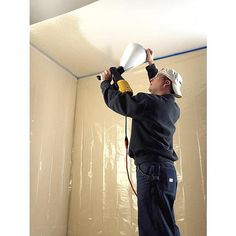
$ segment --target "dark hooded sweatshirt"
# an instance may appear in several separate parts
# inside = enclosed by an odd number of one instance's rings
[[[178,158],[173,148],[173,135],[175,131],[175,124],[180,115],[180,110],[178,106],[175,102],[175,98],[173,94],[168,94],[160,96],[158,95],[143,93],[138,93],[137,95],[133,96],[128,93],[122,93],[118,91],[111,85],[109,81],[102,81],[101,87],[105,102],[108,107],[114,111],[124,116],[132,117],[132,126],[129,150],[129,156],[134,158],[136,165],[145,162],[151,162],[176,161]],[[149,79],[155,76],[158,71],[154,64],[146,67]]]

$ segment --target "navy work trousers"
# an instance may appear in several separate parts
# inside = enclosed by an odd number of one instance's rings
[[[175,168],[173,163],[167,162],[162,163],[156,162],[147,162],[136,166],[137,182],[138,208],[138,218],[139,236],[180,236],[179,230],[175,222],[175,219],[173,207],[176,195],[177,183],[177,177]]]

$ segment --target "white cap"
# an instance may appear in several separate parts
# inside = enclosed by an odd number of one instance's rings
[[[164,75],[169,79],[172,81],[172,89],[173,87],[175,97],[180,98],[182,97],[182,94],[180,88],[181,90],[182,80],[183,80],[180,74],[175,71],[175,70],[167,68],[162,68],[157,74],[157,75],[160,74]]]

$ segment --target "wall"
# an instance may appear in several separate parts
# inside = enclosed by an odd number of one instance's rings
[[[30,127],[31,134],[30,143],[30,218],[31,230],[31,236],[65,236],[67,231],[68,211],[69,187],[71,160],[71,155],[73,134],[74,114],[76,95],[76,90],[77,80],[49,59],[32,47],[31,46],[30,51],[31,62],[30,69],[30,118],[31,122]]]
[[[138,235],[136,198],[132,192],[127,179],[125,168],[124,125],[124,118],[108,109],[104,103],[99,86],[99,82],[93,76],[78,80],[75,127],[72,160],[72,190],[70,198],[68,236],[93,236],[97,235],[110,236],[131,236]],[[199,51],[164,59],[156,62],[158,68],[168,67],[176,69],[183,77],[183,98],[176,100],[181,109],[181,117],[177,124],[177,128],[174,138],[174,147],[180,158],[176,163],[178,178],[178,191],[175,205],[176,219],[183,236],[204,236],[206,232],[206,210],[205,206],[206,186],[206,50]],[[136,94],[141,91],[146,93],[149,83],[143,65],[124,74]],[[135,167],[132,159],[130,162],[130,172],[135,186]],[[129,120],[128,128],[130,133],[131,120]]]

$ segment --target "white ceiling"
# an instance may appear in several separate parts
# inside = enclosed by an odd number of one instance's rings
[[[72,0],[68,1],[58,0],[49,0],[51,1],[45,0],[30,0],[30,24],[34,24],[47,19],[63,14],[82,7],[96,1],[97,0]]]
[[[206,12],[203,0],[148,0],[144,1],[132,0],[100,0],[78,9],[62,15],[31,25],[30,29],[31,39],[31,45],[35,47],[74,74],[79,77],[95,74],[111,66],[118,66],[120,58],[125,47],[131,42],[137,42],[144,46],[153,49],[155,57],[165,56],[165,55],[196,48],[206,46]]]

